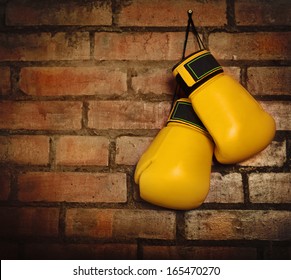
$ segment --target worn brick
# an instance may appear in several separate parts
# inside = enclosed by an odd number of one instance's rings
[[[254,203],[291,203],[291,188],[290,190],[291,182],[291,173],[260,173],[256,174],[249,174],[249,185],[250,201]]]
[[[106,137],[86,136],[61,136],[56,142],[56,163],[62,165],[101,165],[108,166],[109,148],[109,141]]]
[[[23,164],[44,165],[49,163],[49,138],[46,136],[32,136],[21,135],[17,136],[0,136],[0,162],[11,162],[19,164]]]
[[[6,200],[8,199],[10,192],[10,186],[11,176],[9,172],[5,170],[0,169],[0,199],[1,201]]]
[[[152,137],[139,137],[123,136],[116,139],[116,157],[115,161],[117,164],[134,165],[137,163],[140,157],[146,149],[149,146],[153,139]]]
[[[185,218],[185,238],[191,240],[197,240],[201,239],[206,240],[258,240],[290,240],[291,236],[291,214],[289,211],[261,210],[198,210],[187,212]]]
[[[191,260],[233,260],[231,259],[240,260],[244,260],[257,259],[257,252],[256,248],[246,247],[223,247],[219,246],[215,247],[211,247],[207,246],[203,247],[195,246],[160,246],[144,245],[143,248],[143,259],[148,259],[157,260],[155,259],[164,260],[168,259],[171,260],[175,260],[179,259],[184,260],[188,259]]]
[[[143,210],[104,209],[87,209],[76,208],[72,209],[68,209],[66,217],[66,236],[78,236],[98,238],[113,238],[132,239],[137,238],[160,239],[164,239],[166,240],[175,238],[176,222],[174,213],[167,211]]]
[[[11,236],[15,237],[19,236],[46,237],[55,237],[58,235],[59,209],[55,208],[41,207],[18,207],[20,208],[12,207],[2,207],[0,210],[0,221],[2,225],[0,229],[0,236]]]
[[[158,59],[162,60],[166,58],[168,53],[167,34],[165,33],[113,33],[101,32],[95,34],[95,48],[94,55],[95,59],[102,60],[150,60]]]
[[[89,116],[88,125],[90,128],[101,129],[158,129],[162,127],[165,123],[169,114],[170,106],[169,102],[154,102],[156,103],[133,101],[92,101],[89,105],[89,109],[88,118]]]
[[[10,68],[6,67],[0,67],[0,96],[3,95],[9,94],[11,90],[10,75]]]
[[[239,67],[223,67],[224,73],[234,78],[236,81],[240,82],[240,79],[241,71]]]
[[[255,26],[258,25],[290,25],[291,23],[290,15],[291,11],[290,4],[289,0],[281,0],[273,1],[257,0],[253,1],[247,0],[242,0],[238,1],[235,1],[235,11],[236,23],[239,25]]]
[[[122,173],[97,173],[49,172],[33,172],[20,175],[18,179],[18,199],[21,201],[35,201],[58,202],[62,201],[73,202],[126,202],[127,196],[126,175]]]
[[[290,33],[286,32],[264,32],[242,33],[229,33],[220,32],[216,33],[209,34],[209,47],[213,54],[217,59],[240,60],[246,59],[247,60],[283,60],[290,59],[289,44],[290,46]]]
[[[132,87],[135,92],[139,94],[151,94],[149,93],[160,95],[168,94],[173,95],[175,88],[175,82],[171,71],[169,69],[149,68],[144,69],[138,69],[136,76],[132,77]]]
[[[75,244],[71,243],[63,244],[56,243],[50,244],[44,244],[32,243],[25,245],[24,251],[25,249],[25,258],[34,260],[39,259],[43,260],[44,259],[51,260],[49,259],[64,260],[64,259],[71,260],[86,260],[90,259],[107,260],[115,260],[136,259],[137,251],[137,245],[135,244],[114,243],[96,244],[89,244],[83,243]]]
[[[132,1],[128,4],[123,6],[118,16],[118,24],[125,26],[186,26],[188,17],[187,12],[189,9],[193,9],[193,18],[197,26],[203,25],[204,26],[223,26],[226,22],[226,2],[222,0],[211,0],[206,3],[198,0],[193,1],[191,0],[185,0],[179,1],[171,0],[165,1],[149,0],[145,1],[141,0],[135,0],[137,1]]]
[[[247,72],[248,74],[247,86],[249,91],[253,94],[260,95],[290,95],[291,81],[291,67],[250,67]]]
[[[79,129],[81,128],[82,106],[82,102],[65,101],[23,101],[15,102],[0,102],[0,129],[24,129],[35,130],[33,129],[42,130],[58,130]]]
[[[242,179],[241,175],[237,173],[233,173],[224,175],[215,172],[211,174],[210,186],[210,190],[208,195],[205,201],[207,203],[242,203],[244,200],[243,188]]]
[[[56,96],[79,95],[93,95],[97,94],[100,96],[123,95],[127,90],[127,75],[125,70],[107,67],[26,67],[21,69],[19,84],[19,88],[25,93],[29,95],[40,96]]]
[[[54,34],[44,32],[39,34],[31,33],[26,34],[22,33],[0,33],[0,61],[27,61],[70,60],[82,60],[90,58],[90,51],[89,32],[79,32],[68,34],[63,32],[59,32]]]
[[[244,166],[257,166],[255,167],[264,166],[275,166],[280,167],[284,165],[286,161],[286,141],[279,142],[277,141],[273,141],[270,145],[261,152],[247,160],[240,163],[239,164],[239,165]]]
[[[83,2],[71,1],[56,1],[58,2],[50,1],[35,1],[31,0],[27,1],[17,0],[7,2],[6,15],[6,24],[16,26],[51,25],[111,25],[112,21],[111,5],[111,1],[87,1]]]
[[[164,60],[180,60],[182,55],[185,32],[141,32],[137,33],[129,32],[115,33],[99,32],[95,34],[95,41],[94,58],[97,60],[151,60],[155,61]],[[188,49],[187,47],[186,56],[190,53],[198,50],[197,44],[195,42],[194,36],[189,36]]]
[[[267,112],[274,118],[276,125],[276,129],[279,130],[291,130],[291,121],[290,123],[291,117],[291,104],[287,102],[281,101],[283,102],[269,101],[263,101],[265,102],[260,102],[260,103],[266,112]]]

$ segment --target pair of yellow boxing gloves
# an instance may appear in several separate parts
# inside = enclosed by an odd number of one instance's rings
[[[173,73],[179,85],[188,96],[177,100],[171,111],[167,124],[158,134],[140,159],[136,167],[134,178],[135,182],[139,185],[141,198],[155,205],[173,209],[187,210],[199,207],[205,199],[209,191],[213,152],[218,162],[225,164],[237,163],[246,160],[266,148],[275,135],[275,123],[273,119],[250,94],[244,87],[232,78],[224,73],[222,68],[208,50],[201,50],[187,57],[173,67]]]

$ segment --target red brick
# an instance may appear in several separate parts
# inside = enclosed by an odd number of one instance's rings
[[[226,3],[222,0],[211,0],[207,2],[186,0],[179,1],[173,0],[164,1],[150,0],[145,1],[141,0],[137,0],[123,6],[118,16],[118,24],[125,26],[186,26],[188,18],[187,11],[192,8],[193,12],[193,19],[197,26],[203,25],[204,26],[223,26],[226,22]]]
[[[94,55],[95,59],[100,60],[152,60],[156,61],[163,60],[180,60],[182,55],[185,33],[183,32],[166,32],[162,33],[156,32],[146,32],[132,33],[128,32],[118,33],[101,32],[99,33],[95,33],[95,46]],[[195,44],[194,36],[189,36],[189,40],[186,55],[198,50],[197,44]]]
[[[125,70],[107,67],[26,67],[21,69],[20,75],[19,86],[20,89],[27,94],[39,96],[56,96],[79,95],[92,95],[97,94],[101,96],[119,95],[124,94],[127,90],[127,75]]]
[[[101,32],[95,34],[95,50],[94,55],[95,59],[102,60],[150,60],[159,59],[161,60],[166,59],[168,51],[167,37],[167,33],[113,33]],[[157,51],[158,53],[158,59],[157,56]]]
[[[165,123],[168,117],[170,108],[170,104],[166,102],[158,102],[154,103],[134,101],[91,101],[89,107],[89,116],[88,125],[90,128],[101,129],[158,129],[162,127]]]
[[[112,21],[111,5],[111,1],[94,1],[79,3],[74,1],[72,2],[47,2],[37,1],[37,2],[30,0],[24,3],[20,0],[14,0],[8,2],[6,10],[6,24],[9,25],[23,26],[44,25],[111,25]]]
[[[137,245],[135,244],[114,243],[96,244],[87,244],[83,243],[79,244],[75,244],[71,243],[67,244],[59,244],[55,243],[51,244],[43,244],[34,243],[25,245],[25,259],[40,260],[46,259],[49,260],[53,259],[60,260],[87,260],[91,259],[106,260],[115,260],[136,259],[137,253]]]
[[[32,201],[61,202],[62,201],[73,202],[126,202],[127,196],[126,175],[122,173],[112,173],[108,174],[104,173],[96,173],[50,172],[31,172],[19,176],[18,183],[19,184],[18,191],[18,200],[27,202]]]
[[[208,195],[204,203],[243,203],[244,201],[243,186],[242,179],[241,175],[237,173],[233,173],[229,174],[223,176],[222,174],[218,173],[212,173],[210,183],[210,190]]]
[[[56,145],[56,163],[62,165],[101,165],[108,166],[109,148],[109,143],[108,139],[104,137],[88,136],[62,136],[57,140]]]
[[[260,103],[264,109],[265,110],[275,119],[276,125],[276,129],[279,130],[291,130],[291,121],[290,123],[291,115],[291,104],[287,102],[281,101],[283,102],[267,101],[263,101],[265,102],[260,102]]]
[[[149,146],[153,139],[152,137],[137,137],[123,136],[116,139],[116,157],[115,161],[117,164],[134,165],[137,163],[140,157],[146,149]]]
[[[204,246],[206,247],[192,246],[157,246],[145,245],[143,248],[143,259],[148,259],[157,260],[155,259],[164,260],[168,259],[175,260],[179,259],[184,260],[188,259],[193,260],[193,259],[200,260],[240,260],[257,259],[257,252],[256,248],[244,247],[223,247],[219,246],[215,247]]]
[[[10,76],[10,68],[6,67],[0,67],[0,97],[1,95],[5,95],[9,93],[10,93],[11,89]]]
[[[11,176],[8,171],[2,170],[0,168],[0,200],[7,200],[9,196],[10,192],[10,186]]]
[[[172,73],[170,69],[149,68],[145,69],[141,69],[137,70],[137,75],[132,78],[132,87],[135,92],[139,94],[149,94],[153,93],[154,94],[161,95],[168,94],[173,95],[175,88],[175,82]]]
[[[255,167],[262,166],[275,166],[280,167],[284,165],[286,161],[286,143],[285,141],[281,142],[273,141],[267,148],[258,154],[247,160],[243,162],[239,163],[239,165],[244,166],[257,166]]]
[[[137,238],[160,239],[174,239],[175,237],[176,224],[175,215],[173,212],[165,211],[145,210],[101,209],[88,209],[75,208],[67,210],[66,221],[66,236],[78,236],[98,238],[112,238],[133,239]]]
[[[0,128],[5,129],[28,129],[32,130],[36,129],[45,130],[58,130],[79,129],[81,128],[82,106],[82,102],[65,101],[67,102],[61,101],[23,101],[15,102],[0,102]]]
[[[5,208],[3,206],[0,210],[0,221],[1,225],[0,232],[0,236],[10,236],[18,237],[16,236],[51,237],[55,237],[58,235],[59,209],[55,208],[39,207],[25,207],[15,208],[9,207]]]
[[[44,165],[49,163],[49,138],[45,136],[24,136],[0,136],[0,162],[11,162],[19,164]]]
[[[286,32],[265,32],[243,33],[224,33],[221,32],[217,33],[213,33],[209,35],[209,46],[214,56],[218,59],[240,60],[244,59],[249,60],[285,60],[290,59],[289,44],[290,46],[290,33]]]
[[[291,236],[291,215],[290,211],[260,210],[197,210],[195,211],[190,211],[186,213],[185,222],[185,235],[186,239],[197,240],[201,239],[204,240],[279,240],[290,240]]]
[[[248,89],[252,94],[261,95],[290,95],[291,82],[290,75],[291,67],[249,67],[248,70],[248,79],[247,83]]]
[[[291,173],[265,173],[261,174],[260,173],[256,174],[249,174],[249,183],[250,201],[254,203],[291,203],[291,192],[290,188],[291,184]]]
[[[0,39],[1,43],[0,48],[0,61],[39,61],[46,60],[44,61],[53,60],[82,60],[90,58],[90,50],[89,33],[85,32],[79,32],[72,34],[60,32],[54,34],[48,33],[32,34],[34,33],[25,34],[21,33],[17,34],[9,33],[0,33]]]
[[[280,0],[274,1],[256,0],[254,1],[246,0],[235,1],[235,11],[236,23],[239,25],[273,25],[291,25],[290,15],[291,11],[290,4],[289,0]]]

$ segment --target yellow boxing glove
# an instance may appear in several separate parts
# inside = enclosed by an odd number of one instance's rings
[[[135,182],[139,185],[141,198],[153,204],[167,208],[185,210],[195,208],[201,205],[205,199],[209,191],[211,167],[214,144],[210,136],[199,119],[194,112],[192,105],[189,99],[178,99],[172,110],[166,126],[160,131],[146,151],[141,157],[136,167],[134,178]]]
[[[201,50],[189,56],[174,66],[173,73],[177,81],[191,100],[194,110],[203,123],[215,142],[215,148],[214,153],[218,161],[222,163],[236,163],[247,159],[261,151],[271,142],[275,134],[275,123],[272,117],[262,109],[260,105],[242,85],[229,76],[223,73],[223,69],[208,50]]]

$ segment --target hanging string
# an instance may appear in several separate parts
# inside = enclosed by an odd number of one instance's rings
[[[185,56],[185,55],[188,38],[188,35],[190,31],[190,27],[192,27],[192,30],[191,30],[195,37],[198,45],[200,49],[206,49],[201,38],[200,37],[198,32],[195,26],[194,22],[192,18],[193,12],[192,10],[188,10],[188,22],[187,26],[185,39],[183,53],[183,60]]]
[[[188,10],[188,19],[187,26],[185,34],[184,47],[183,45],[182,61],[185,57],[187,45],[190,29],[191,27],[191,30],[195,37],[200,50],[205,49],[206,49],[201,38],[200,37],[198,32],[194,24],[194,22],[192,18],[193,12],[192,10]],[[180,92],[180,87],[177,82],[176,85],[174,95],[172,101],[171,107],[172,109],[174,104],[176,100],[176,99]]]

